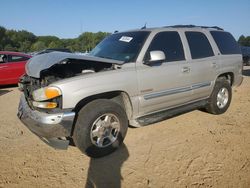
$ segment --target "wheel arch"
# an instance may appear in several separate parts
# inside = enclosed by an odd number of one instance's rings
[[[217,79],[222,78],[226,78],[229,82],[231,86],[234,84],[234,79],[235,81],[234,74],[233,72],[225,72],[227,73],[223,73],[218,76]]]
[[[87,97],[82,99],[78,102],[73,110],[74,111],[76,112],[76,116],[75,121],[76,121],[78,114],[78,113],[81,109],[82,108],[90,102],[97,99],[108,99],[117,103],[124,109],[127,115],[128,120],[131,119],[133,113],[133,109],[131,101],[129,96],[127,92],[118,90],[117,91],[113,91],[101,93]],[[72,135],[74,130],[74,126],[75,122],[74,122],[71,134]]]

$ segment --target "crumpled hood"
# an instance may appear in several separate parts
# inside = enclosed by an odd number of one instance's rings
[[[82,60],[100,62],[107,63],[116,64],[120,65],[124,63],[123,61],[114,60],[110,59],[95,57],[96,56],[79,55],[71,53],[61,52],[49,52],[51,53],[47,53],[39,55],[33,57],[27,62],[26,67],[26,72],[29,76],[33,77],[38,78],[40,77],[40,73],[41,71],[49,68],[54,65],[63,61],[64,60],[69,59]]]

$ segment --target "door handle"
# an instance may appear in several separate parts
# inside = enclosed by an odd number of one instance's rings
[[[8,67],[6,66],[1,66],[0,69]]]
[[[189,73],[190,72],[190,68],[188,67],[183,67],[182,70],[183,73]]]

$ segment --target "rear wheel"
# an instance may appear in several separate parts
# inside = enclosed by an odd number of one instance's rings
[[[116,150],[120,145],[123,141],[127,131],[128,123],[127,117],[125,112],[123,108],[118,104],[112,101],[105,99],[99,99],[89,103],[85,106],[79,111],[73,135],[73,139],[77,147],[84,153],[91,157],[95,158],[104,156],[109,154]]]
[[[225,79],[227,78],[218,78],[215,84],[214,89],[209,99],[208,104],[206,108],[206,111],[213,114],[221,114],[225,112],[228,108],[230,104],[232,96],[232,91],[230,83]]]
[[[246,63],[246,66],[250,66],[250,59],[249,57]]]

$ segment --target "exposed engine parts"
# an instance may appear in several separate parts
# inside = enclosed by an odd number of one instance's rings
[[[61,79],[68,78],[76,76],[83,74],[95,73],[97,72],[110,70],[114,69],[114,68],[113,64],[101,62],[91,62],[83,60],[79,60],[70,59],[66,60],[65,60],[60,63],[56,64],[49,68],[41,71],[40,76],[42,86],[46,86],[53,82]]]

